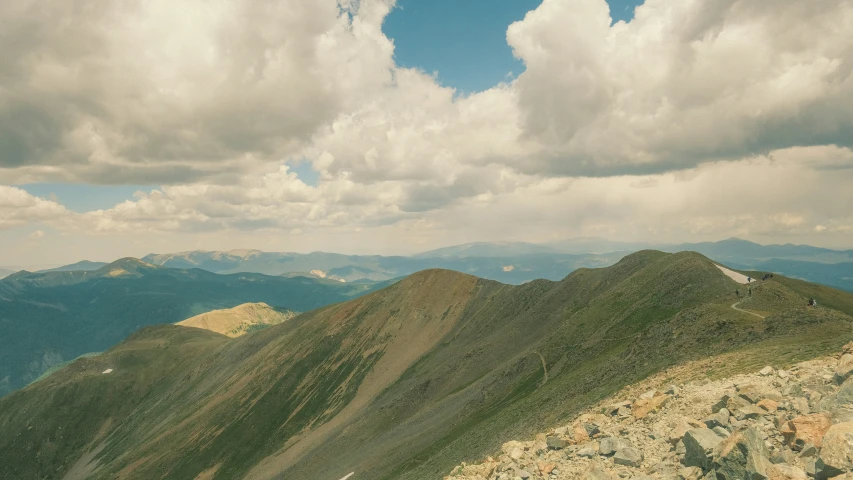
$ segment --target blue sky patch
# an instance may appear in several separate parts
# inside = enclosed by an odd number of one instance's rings
[[[119,203],[132,199],[134,193],[141,190],[147,192],[159,188],[158,186],[120,185],[61,184],[51,183],[16,185],[20,188],[35,196],[56,200],[70,210],[81,213],[102,209],[108,209]]]
[[[541,4],[541,0],[397,0],[397,6],[388,16],[383,27],[384,33],[395,41],[395,58],[398,65],[411,68],[419,68],[428,73],[436,72],[438,80],[442,85],[453,87],[463,94],[484,91],[504,81],[510,81],[524,71],[524,64],[514,57],[506,41],[506,30],[511,23],[523,19],[527,12],[536,8]],[[642,4],[644,0],[609,0],[613,21],[633,19],[635,6]]]

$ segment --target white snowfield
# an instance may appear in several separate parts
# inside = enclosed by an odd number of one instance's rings
[[[716,265],[723,273],[733,280],[741,284],[746,284],[750,283],[749,278],[747,276],[718,265]],[[756,279],[752,279],[753,281]]]
[[[341,480],[346,480],[353,476],[354,474],[354,472],[351,473],[342,478]]]
[[[114,369],[109,368],[107,369],[106,370],[101,373],[103,374],[108,374],[114,371],[112,370]]]

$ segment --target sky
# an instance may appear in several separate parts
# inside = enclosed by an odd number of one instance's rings
[[[407,254],[470,241],[551,241],[581,237],[672,243],[741,237],[762,243],[803,243],[834,248],[853,247],[853,0],[755,2],[747,0],[467,0],[285,0],[274,2],[187,0],[178,7],[165,0],[118,2],[25,0],[0,6],[0,266],[37,266],[197,249],[255,248],[275,251]]]

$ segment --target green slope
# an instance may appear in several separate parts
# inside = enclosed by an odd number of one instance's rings
[[[210,310],[234,307],[247,302],[262,302],[299,311],[304,311],[347,300],[380,287],[373,284],[351,285],[337,282],[317,281],[303,277],[291,279],[254,274],[217,275],[203,270],[183,270],[154,266],[135,259],[124,259],[92,271],[18,273],[0,281],[0,396],[31,382],[51,367],[89,352],[104,351],[145,325],[177,322]]]
[[[733,309],[735,285],[706,258],[694,253],[667,254],[645,250],[629,256],[610,268],[578,270],[560,282],[538,281],[514,287],[447,271],[434,270],[417,273],[381,291],[301,315],[285,323],[232,340],[175,336],[174,326],[149,329],[98,357],[78,360],[68,368],[0,400],[0,477],[60,478],[75,465],[90,478],[194,478],[204,471],[207,478],[340,478],[354,470],[358,479],[440,479],[452,466],[493,452],[504,439],[524,437],[551,425],[624,386],[682,361],[740,351],[742,360],[724,365],[731,372],[773,359],[777,364],[835,351],[853,336],[853,317],[830,308],[807,308],[803,293],[780,282],[767,282],[753,287],[753,298],[741,308],[761,312],[765,319]],[[178,368],[162,368],[158,359],[167,353]],[[113,363],[123,366],[107,376],[99,372]],[[180,345],[191,340],[194,350],[182,354]],[[839,302],[849,302],[851,295],[839,292]],[[30,428],[36,420],[45,424],[43,429]]]

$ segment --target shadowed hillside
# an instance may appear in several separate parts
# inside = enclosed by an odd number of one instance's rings
[[[71,478],[197,478],[340,478],[354,470],[354,479],[439,478],[461,461],[471,461],[498,448],[504,439],[521,437],[553,424],[623,387],[679,362],[735,351],[751,351],[743,362],[725,366],[733,371],[750,368],[771,356],[779,364],[835,351],[852,337],[853,317],[830,308],[808,308],[803,293],[772,280],[755,286],[751,303],[734,310],[736,284],[701,254],[645,251],[630,255],[609,269],[579,269],[560,282],[538,281],[515,287],[443,270],[426,270],[370,295],[303,314],[284,323],[231,340],[200,330],[172,326],[150,327],[100,357],[84,359],[0,401],[0,478],[59,478],[72,470]],[[174,368],[157,367],[165,354]],[[850,295],[826,288],[843,299]]]

